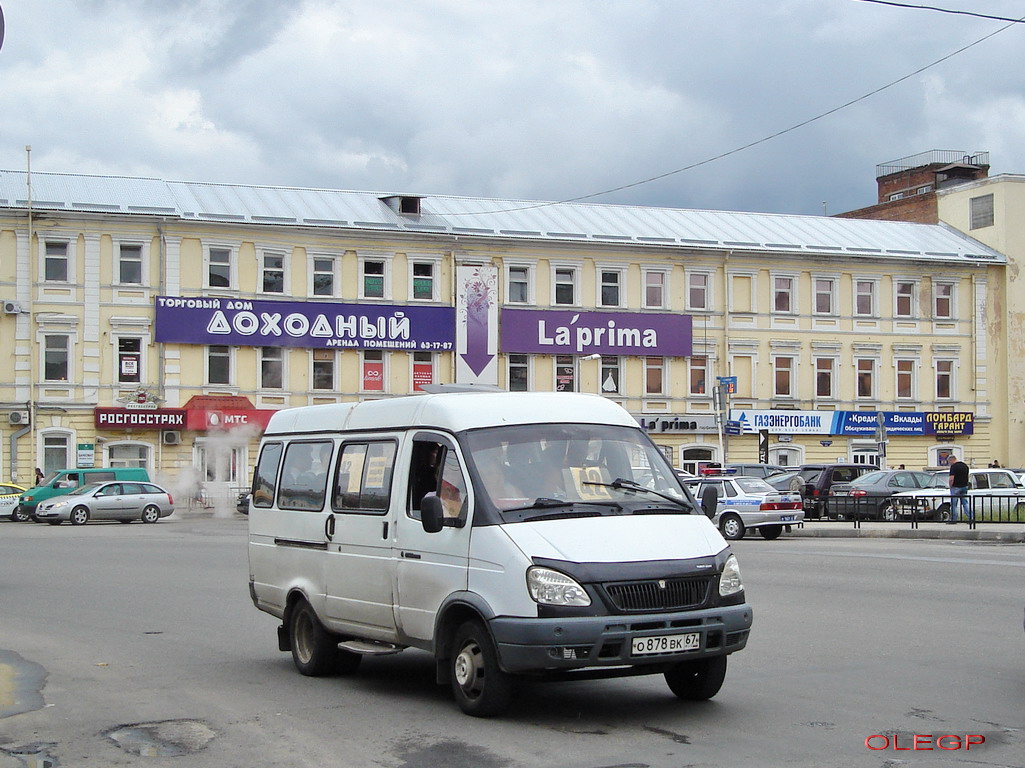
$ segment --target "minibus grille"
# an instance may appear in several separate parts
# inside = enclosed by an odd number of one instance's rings
[[[714,578],[710,576],[652,580],[606,584],[603,588],[616,609],[625,612],[662,611],[681,610],[702,607],[707,603],[709,590]]]

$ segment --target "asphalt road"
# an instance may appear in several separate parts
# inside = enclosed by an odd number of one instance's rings
[[[680,768],[684,766],[1025,766],[1025,544],[888,539],[757,538],[734,543],[756,619],[748,649],[733,656],[723,690],[709,703],[680,703],[659,677],[528,685],[506,718],[484,721],[461,715],[445,689],[435,687],[430,657],[415,651],[365,661],[355,678],[302,678],[276,646],[274,619],[253,609],[247,590],[245,519],[169,519],[154,525],[92,524],[78,528],[0,522],[0,768],[97,766],[347,766],[479,768],[554,766],[569,768]],[[969,734],[986,740],[965,750]]]

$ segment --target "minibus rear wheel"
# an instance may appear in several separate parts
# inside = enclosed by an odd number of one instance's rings
[[[464,622],[455,632],[451,661],[451,686],[457,703],[464,713],[478,717],[489,717],[500,714],[507,709],[512,700],[514,690],[513,679],[499,668],[497,652],[488,631],[478,620]]]
[[[307,676],[323,676],[335,672],[337,652],[337,639],[323,627],[308,601],[302,600],[292,608],[289,620],[289,639],[294,664],[300,673]]]

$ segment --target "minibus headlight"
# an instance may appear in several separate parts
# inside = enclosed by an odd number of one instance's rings
[[[587,593],[578,583],[566,575],[552,569],[541,567],[530,567],[527,572],[527,582],[529,594],[535,602],[545,605],[568,606],[588,606],[591,602]]]
[[[738,562],[736,556],[731,554],[727,559],[724,565],[719,584],[719,594],[723,597],[735,594],[743,590],[743,586]]]

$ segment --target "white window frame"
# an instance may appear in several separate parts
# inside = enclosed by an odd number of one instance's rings
[[[122,387],[137,386],[146,380],[146,374],[148,362],[148,348],[151,342],[151,337],[149,333],[127,331],[111,331],[109,340],[111,344],[112,353],[115,369],[113,379],[115,386]],[[139,365],[139,383],[120,381],[120,340],[124,339],[136,339],[140,340]]]
[[[536,305],[535,293],[536,277],[536,267],[534,263],[507,260],[504,265],[504,274],[505,282],[504,291],[506,303],[514,305]],[[526,277],[526,300],[514,300],[511,296],[511,286],[513,282],[510,275],[512,269],[524,270]]]
[[[148,268],[149,254],[149,241],[140,239],[121,239],[115,238],[113,242],[113,275],[114,279],[113,284],[119,286],[126,286],[134,288],[145,287],[149,285],[149,272]],[[121,280],[122,247],[139,248],[139,256],[140,278],[138,282],[125,282]]]
[[[917,319],[917,299],[919,287],[917,279],[900,277],[902,278],[893,278],[894,290],[894,303],[893,312],[895,318],[906,319]],[[909,306],[908,313],[904,314],[900,313],[900,301],[903,296],[907,296]],[[907,284],[911,286],[910,294],[901,293],[900,288],[901,284]]]
[[[307,276],[309,288],[309,296],[313,298],[338,298],[341,294],[341,282],[340,271],[341,259],[338,254],[328,253],[314,253],[309,254]],[[321,274],[328,274],[323,270],[316,270],[317,261],[329,261],[331,265],[331,292],[327,294],[316,294],[316,277]]]
[[[854,317],[878,317],[878,294],[879,280],[874,278],[857,277],[854,277],[852,287],[854,292],[852,309]],[[868,312],[862,312],[859,308],[859,298],[866,294],[861,291],[861,284],[868,285],[870,289],[867,294],[870,301],[870,307]]]
[[[289,255],[285,250],[273,248],[259,248],[259,261],[257,293],[273,296],[286,296],[291,295],[290,274],[290,260]],[[270,291],[266,289],[265,278],[268,273],[281,271],[281,291]],[[281,269],[267,267],[267,258],[281,258]]]
[[[813,275],[811,279],[812,293],[812,314],[820,317],[837,316],[837,280],[834,276]],[[828,296],[829,308],[826,310],[819,310],[819,297],[823,295]],[[828,289],[826,292],[819,290],[819,282],[828,284]]]
[[[328,348],[315,348],[310,350],[309,362],[310,360],[309,379],[311,392],[315,392],[320,393],[338,390],[339,362],[338,352],[334,349]],[[329,360],[331,364],[331,383],[327,388],[323,388],[315,386],[317,378],[315,374],[315,370],[319,361],[316,359],[319,353],[322,355],[326,353],[330,354]]]
[[[75,361],[77,357],[75,350],[77,338],[75,333],[63,330],[59,331],[41,329],[39,333],[40,341],[39,353],[40,361],[40,384],[70,385],[76,381],[76,374]],[[49,347],[47,342],[50,337],[63,337],[66,341],[66,352],[67,356],[66,365],[67,379],[46,379],[46,358]]]
[[[695,311],[711,311],[713,306],[712,288],[713,284],[711,271],[695,270],[686,270],[686,296],[685,305],[688,310]],[[694,292],[698,292],[703,298],[702,303],[697,303],[692,300]],[[703,285],[695,285],[695,277],[704,280]]]
[[[391,300],[392,294],[392,274],[393,256],[385,253],[357,252],[358,266],[358,298],[370,301],[382,301]],[[382,296],[367,296],[365,290],[365,280],[366,274],[365,269],[367,262],[383,262],[383,277]]]
[[[956,400],[958,395],[957,385],[958,363],[957,359],[951,358],[934,358],[933,362],[934,370],[934,378],[935,384],[934,388],[935,400],[945,402]],[[940,382],[941,376],[949,376],[949,396],[941,396],[940,391]],[[940,367],[944,364],[949,365],[951,369],[945,373],[941,373]]]
[[[580,284],[580,265],[554,262],[550,265],[551,291],[550,299],[552,307],[576,307],[581,305]],[[566,303],[556,303],[558,287],[569,284],[572,288],[572,302]],[[558,280],[560,273],[570,272],[571,281],[567,282]]]
[[[623,380],[624,366],[622,357],[615,355],[602,355],[599,361],[598,370],[599,370],[598,389],[598,393],[606,396],[619,395],[623,394],[623,390],[624,384]],[[606,389],[605,385],[608,378],[608,372],[615,371],[614,381],[615,385],[615,389]]]
[[[772,294],[771,313],[775,315],[793,315],[797,314],[797,290],[798,280],[796,275],[788,273],[772,273],[770,278],[772,282]],[[777,309],[777,299],[781,294],[786,296],[788,305],[787,309]],[[778,284],[779,281],[784,281],[788,287],[783,291]]]
[[[795,355],[787,354],[774,354],[772,357],[773,375],[773,399],[796,399],[797,395],[796,388],[796,380],[797,358]],[[786,377],[786,392],[779,392],[779,376],[782,372],[790,374]],[[780,361],[788,361],[789,365],[786,369],[780,368]]]
[[[279,392],[288,389],[288,347],[263,346],[257,348],[257,388],[262,391]],[[280,366],[280,377],[281,383],[279,387],[268,386],[264,382],[263,371],[265,362],[278,362]],[[276,359],[268,355],[280,355]]]
[[[661,398],[668,396],[668,388],[670,361],[669,357],[653,355],[651,356],[644,356],[642,359],[642,393],[645,398]],[[648,386],[649,371],[660,370],[659,383],[659,389],[656,391],[649,391]],[[654,360],[659,361],[657,365],[650,362]]]
[[[946,467],[955,460],[964,460],[964,449],[961,445],[945,443],[928,447],[929,466],[936,467]],[[940,464],[940,452],[947,453],[950,457],[949,461],[945,464]]]
[[[687,391],[690,396],[699,397],[709,397],[712,395],[711,376],[711,358],[707,355],[704,354],[700,355],[693,355],[688,360],[687,383]],[[703,391],[695,391],[694,386],[694,373],[699,370],[704,372],[703,387]],[[702,365],[698,365],[694,362],[699,360],[704,362]]]
[[[203,346],[204,362],[204,382],[205,386],[217,387],[220,386],[234,386],[236,366],[236,355],[237,347],[232,345],[216,344],[212,344]],[[227,357],[228,363],[228,382],[212,382],[210,378],[210,369],[211,349],[213,346],[226,347],[228,351]]]
[[[816,355],[814,358],[814,376],[815,382],[814,394],[816,400],[837,400],[837,372],[839,365],[839,361],[838,357],[831,355]],[[830,363],[828,372],[829,376],[829,394],[820,394],[819,387],[820,361],[827,361]]]
[[[644,267],[642,270],[642,279],[640,288],[641,292],[641,304],[644,309],[667,309],[669,305],[669,299],[671,291],[671,268],[660,268]],[[658,274],[662,276],[661,299],[660,303],[649,303],[648,298],[648,276],[653,274]]]
[[[627,287],[626,282],[627,277],[625,267],[608,265],[595,263],[595,281],[596,289],[595,306],[599,308],[621,308],[625,307]],[[604,273],[611,273],[616,275],[616,285],[618,298],[616,303],[606,304],[603,300]]]
[[[562,391],[575,392],[579,391],[580,383],[579,357],[574,355],[565,355],[559,354],[553,356],[552,383],[552,391],[557,392]],[[568,358],[572,361],[573,375],[573,385],[571,389],[567,390],[559,390],[559,371],[560,367],[567,367],[564,363],[560,364],[560,358],[564,360]]]
[[[76,274],[76,252],[77,238],[57,236],[45,236],[39,240],[39,270],[40,282],[50,285],[67,285],[76,282],[74,278]],[[53,280],[47,279],[46,274],[47,244],[65,245],[65,256],[64,256],[66,272],[63,280]]]
[[[894,359],[894,373],[895,377],[894,388],[894,399],[900,401],[914,401],[918,399],[918,375],[919,361],[912,358],[902,357]],[[901,378],[905,375],[909,377],[910,389],[910,395],[901,395]],[[902,373],[900,365],[904,363],[910,363],[910,372]]]
[[[359,358],[359,391],[370,396],[383,395],[390,392],[390,370],[391,356],[384,350],[369,350],[365,349],[360,351]],[[382,362],[382,388],[379,390],[364,389],[366,363],[368,354],[377,354],[379,353],[381,357],[380,362]]]
[[[534,371],[534,356],[528,354],[512,353],[507,355],[505,360],[506,380],[506,387],[511,391],[533,391],[533,387],[534,379],[533,375]],[[525,358],[526,362],[525,368],[527,377],[526,389],[522,390],[512,390],[511,383],[512,357]],[[516,369],[525,367],[517,365]]]
[[[879,359],[874,357],[859,356],[854,358],[854,368],[855,372],[854,383],[854,396],[855,400],[864,401],[875,400],[878,390],[878,381]],[[864,395],[860,394],[861,362],[867,362],[871,363],[870,380],[871,384],[869,395]]]
[[[409,302],[438,302],[440,295],[440,286],[442,261],[441,257],[417,254],[413,255],[407,254],[408,260],[407,274],[408,298]],[[427,265],[431,267],[431,294],[429,298],[414,297],[414,273],[416,265]]]
[[[145,455],[143,467],[145,468],[152,474],[154,466],[154,459],[155,453],[154,446],[150,443],[138,440],[127,440],[122,440],[112,441],[103,445],[103,466],[116,467],[137,466],[121,463],[121,460],[112,459],[112,455],[116,449],[130,447],[144,449]]]
[[[957,319],[955,310],[957,299],[957,283],[953,281],[941,280],[933,280],[933,318],[937,320],[945,321]],[[947,314],[940,314],[940,302],[945,301],[948,303]],[[944,288],[949,288],[949,296],[941,296],[940,290]]]
[[[422,391],[416,389],[416,383],[414,380],[414,366],[429,363],[431,367],[431,380],[426,384],[432,384],[437,383],[438,373],[438,357],[435,353],[428,351],[414,351],[408,355],[409,361],[409,367],[408,371],[409,379],[409,389],[410,393]],[[418,357],[423,358],[426,356],[426,359],[417,359]]]
[[[204,243],[204,260],[203,287],[212,291],[228,291],[237,290],[238,280],[238,246],[219,242]],[[228,286],[213,286],[210,282],[210,273],[212,264],[211,253],[216,250],[228,252]]]
[[[37,456],[35,466],[45,469],[47,474],[55,469],[70,468],[77,468],[76,456],[77,444],[76,431],[67,428],[57,427],[39,428],[37,439]],[[45,460],[46,452],[46,438],[58,436],[64,438],[66,447],[65,461],[62,467],[48,467]]]

